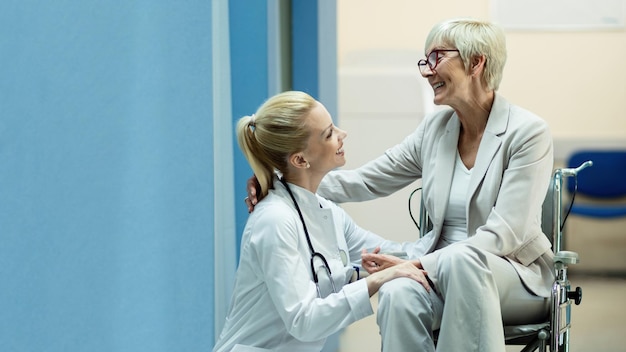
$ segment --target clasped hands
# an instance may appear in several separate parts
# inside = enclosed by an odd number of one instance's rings
[[[404,271],[404,270],[413,272],[412,278],[422,285],[426,290],[430,292],[431,288],[429,281],[427,278],[427,272],[423,268],[419,259],[409,260],[402,259],[396,256],[380,253],[380,247],[376,247],[372,252],[367,252],[367,250],[363,248],[361,255],[362,262],[361,264],[363,268],[370,274],[376,273],[393,267],[397,270]],[[419,269],[416,278],[414,275],[415,268],[412,267],[415,267]]]

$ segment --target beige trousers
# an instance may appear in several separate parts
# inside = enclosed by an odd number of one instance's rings
[[[396,279],[384,284],[379,291],[379,304],[377,319],[382,339],[382,352],[436,351],[457,352],[459,351],[500,352],[505,351],[503,324],[518,324],[543,321],[547,316],[549,308],[549,298],[539,297],[528,291],[523,284],[512,266],[507,260],[467,245],[458,243],[442,249],[439,261],[439,274],[437,287],[429,293],[418,283],[409,279]],[[433,331],[439,329],[439,336],[436,348],[433,341]]]

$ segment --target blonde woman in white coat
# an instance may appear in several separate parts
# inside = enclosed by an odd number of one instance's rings
[[[392,245],[380,237],[357,226],[341,208],[316,194],[319,183],[329,171],[345,164],[343,143],[346,133],[335,126],[329,114],[323,105],[303,92],[284,92],[271,98],[260,107],[255,115],[242,118],[236,127],[239,145],[257,176],[265,199],[249,217],[243,233],[239,263],[231,306],[222,332],[213,351],[320,351],[327,337],[353,322],[374,313],[369,299],[382,284],[396,278],[406,278],[430,289],[423,272],[409,262],[374,273],[363,279],[354,281],[354,265],[359,263],[362,249]]]
[[[511,324],[543,321],[547,317],[551,284],[554,280],[551,245],[541,229],[541,210],[553,167],[552,139],[547,124],[534,114],[510,103],[496,93],[506,58],[505,39],[501,29],[489,23],[468,19],[444,21],[434,27],[427,38],[425,46],[426,59],[419,61],[420,71],[434,89],[434,103],[451,107],[426,117],[413,134],[378,158],[355,170],[332,172],[322,183],[318,192],[337,202],[366,200],[388,195],[421,178],[425,205],[433,222],[433,230],[416,244],[409,253],[410,261],[427,272],[435,290],[429,291],[406,280],[397,280],[383,286],[379,293],[378,322],[381,330],[383,351],[434,351],[433,331],[439,329],[438,351],[505,351],[502,323]],[[375,252],[363,255],[364,266],[373,273],[404,261]]]

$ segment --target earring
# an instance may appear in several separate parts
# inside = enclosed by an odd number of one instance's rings
[[[310,168],[310,164],[307,160],[306,167],[307,169]]]

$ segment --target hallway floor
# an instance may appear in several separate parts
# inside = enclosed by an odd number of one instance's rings
[[[626,352],[626,302],[622,301],[626,296],[626,278],[604,277],[596,277],[584,275],[570,275],[570,280],[572,287],[580,286],[583,290],[583,299],[581,305],[572,307],[572,324],[570,348],[570,352],[586,352],[590,351],[605,352]],[[339,352],[375,352],[380,351],[380,337],[376,323],[375,314],[350,326],[342,335]],[[507,352],[520,351],[522,346],[507,346]],[[376,295],[372,300],[375,305]]]

